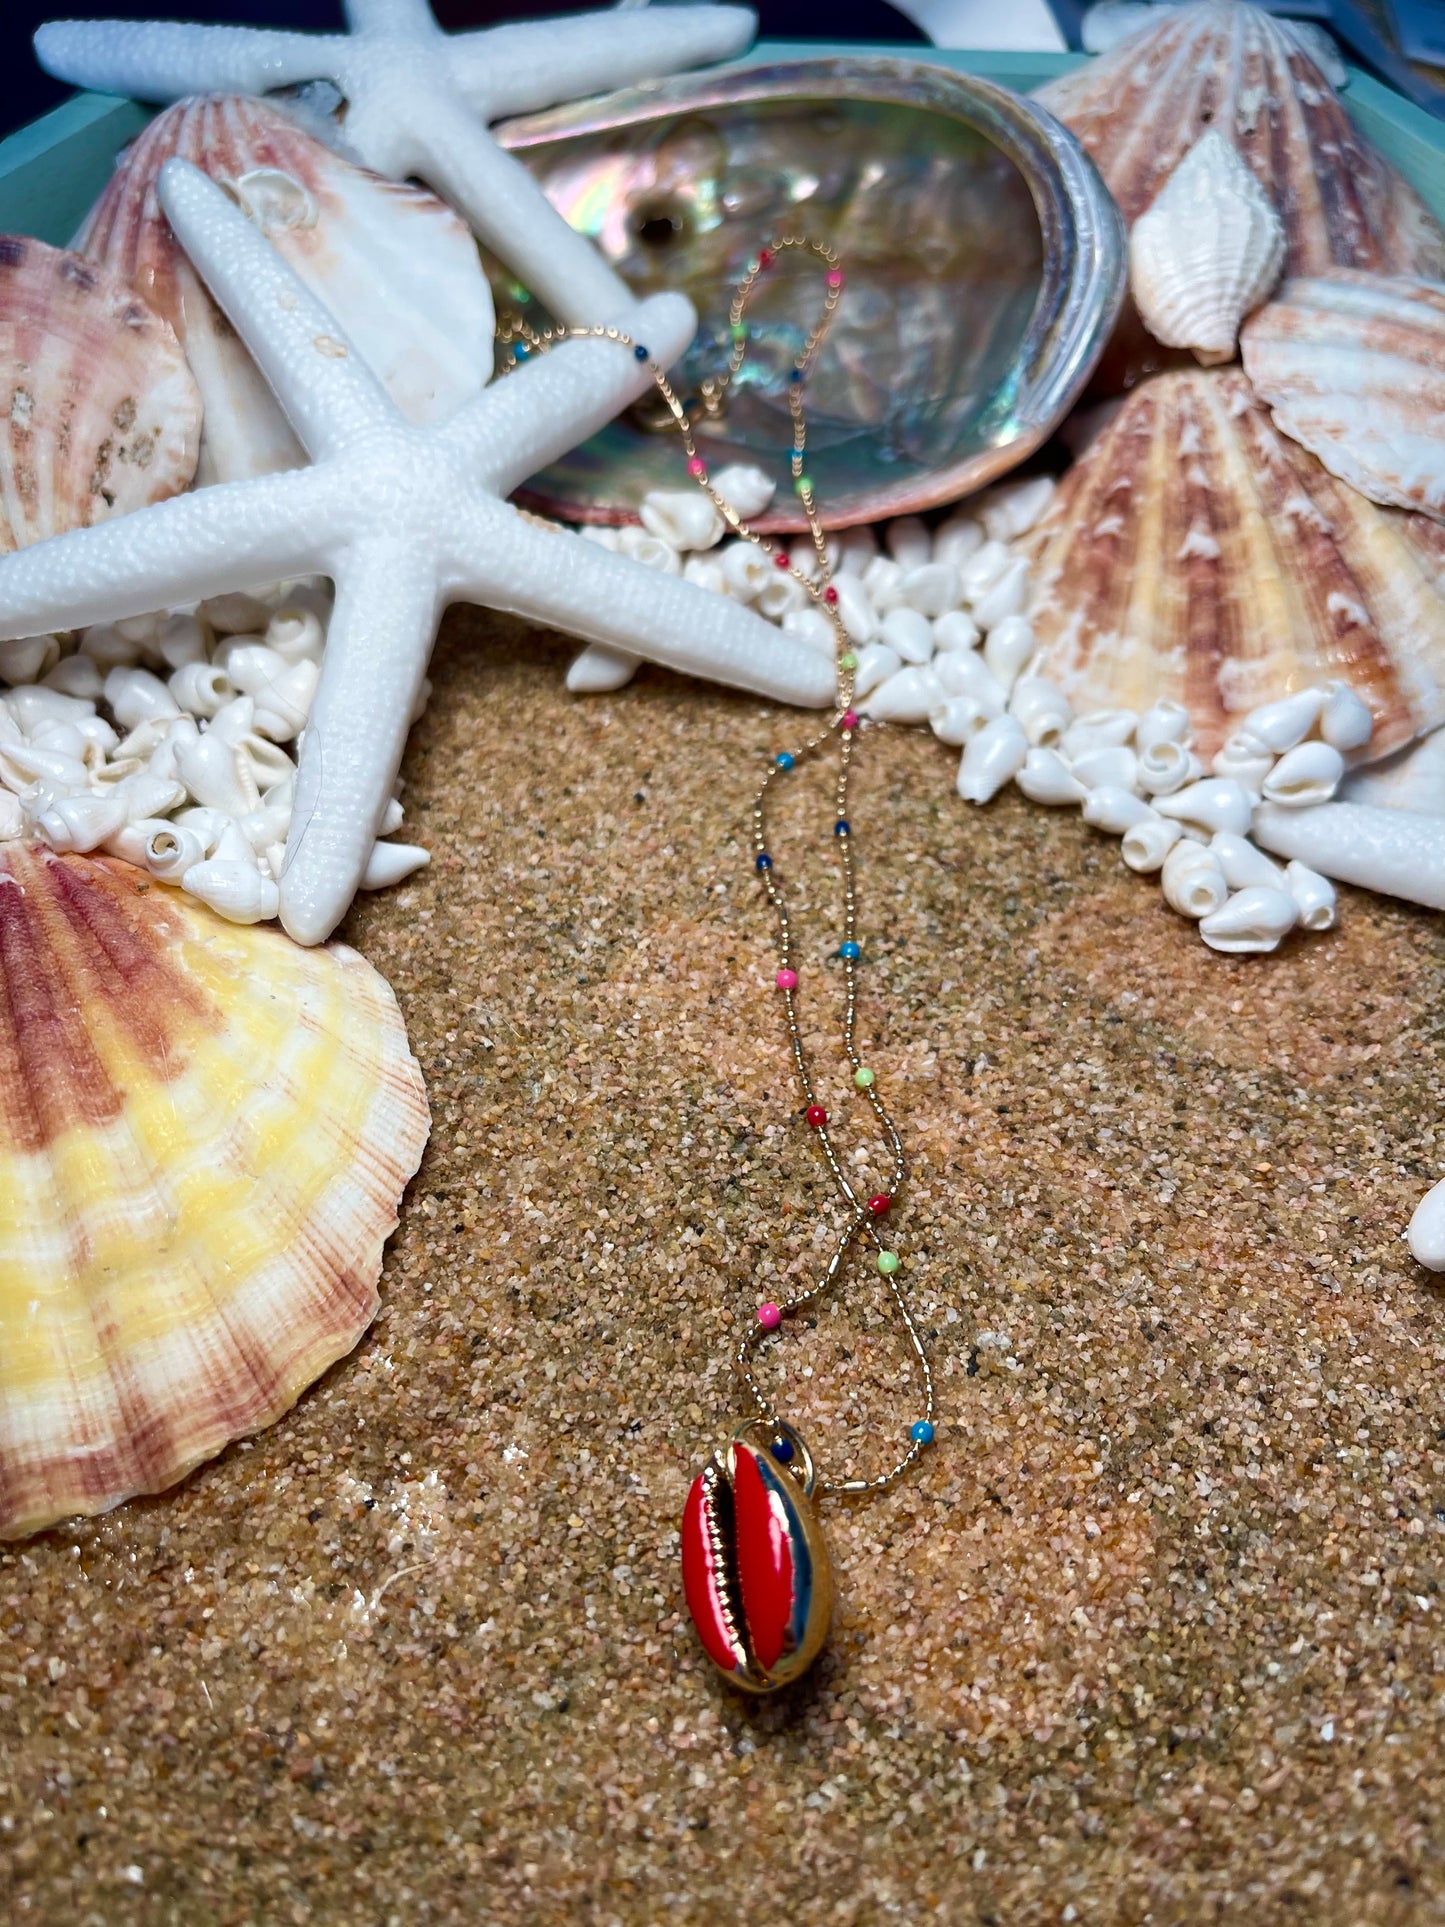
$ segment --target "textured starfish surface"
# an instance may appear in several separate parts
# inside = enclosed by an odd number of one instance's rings
[[[481,392],[445,424],[421,429],[406,422],[327,312],[225,194],[189,163],[172,159],[161,173],[160,198],[174,230],[284,406],[314,466],[203,489],[94,527],[54,537],[0,560],[0,638],[76,628],[311,573],[330,575],[338,591],[319,685],[302,744],[295,811],[280,885],[281,921],[300,942],[323,941],[349,905],[392,790],[443,606],[458,599],[513,612],[591,640],[624,646],[662,664],[810,707],[833,699],[833,662],[735,603],[523,516],[504,499],[524,478],[593,432],[650,385],[649,363],[630,345],[601,337],[571,340]],[[637,306],[638,341],[663,366],[690,341],[696,317],[683,296],[664,293]]]
[[[575,325],[615,321],[630,311],[634,296],[598,252],[557,213],[525,168],[492,140],[487,122],[727,57],[747,47],[757,23],[747,8],[710,5],[604,11],[449,35],[439,30],[424,0],[345,0],[349,34],[319,35],[292,31],[117,20],[51,22],[35,34],[36,55],[47,71],[73,85],[160,102],[203,93],[255,93],[312,80],[330,80],[346,98],[345,138],[370,167],[395,179],[418,177],[452,203],[499,258],[559,318]]]

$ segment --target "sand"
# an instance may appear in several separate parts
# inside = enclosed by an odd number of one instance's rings
[[[0,1896],[8,1919],[62,1927],[140,1923],[655,1924],[1415,1922],[1442,1918],[1442,1286],[1409,1261],[1401,1227],[1445,1162],[1445,941],[1438,918],[1347,892],[1341,930],[1266,959],[1216,958],[1080,819],[1007,797],[980,812],[953,796],[952,755],[919,731],[871,736],[855,801],[866,963],[861,1031],[911,1147],[914,1176],[893,1228],[936,1359],[939,1441],[918,1472],[885,1498],[827,1513],[842,1599],[832,1644],[810,1681],[780,1703],[741,1702],[712,1677],[680,1612],[675,1527],[691,1471],[734,1421],[731,1344],[754,1303],[806,1269],[830,1201],[782,1057],[767,920],[745,850],[746,802],[763,756],[797,736],[797,718],[654,673],[608,699],[568,700],[558,642],[473,614],[452,616],[407,768],[408,825],[435,853],[429,872],[356,910],[345,932],[395,984],[431,1092],[435,1135],[386,1262],[382,1313],[368,1339],[281,1423],[164,1495],[0,1552]],[[782,1405],[830,1469],[894,1457],[919,1403],[873,1278],[769,1350]],[[828,811],[820,795],[806,813],[804,968],[832,948]],[[834,1061],[824,1081],[847,1148],[870,1141]],[[832,974],[812,966],[809,1032],[830,1039]]]

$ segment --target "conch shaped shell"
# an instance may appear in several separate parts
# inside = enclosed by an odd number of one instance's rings
[[[205,418],[198,483],[237,479],[304,464],[306,458],[271,390],[181,252],[159,207],[155,184],[164,162],[179,154],[223,186],[333,313],[406,417],[419,425],[443,418],[486,383],[493,364],[493,307],[476,245],[461,219],[437,198],[414,185],[389,182],[332,152],[277,107],[259,100],[221,95],[178,102],[159,115],[128,148],[74,243],[80,252],[117,272],[174,325],[203,393]]]
[[[0,554],[160,500],[185,488],[195,472],[201,425],[200,397],[176,337],[167,323],[149,309],[123,277],[28,237],[0,236]]]
[[[1257,395],[1270,404],[1276,426],[1315,454],[1331,472],[1377,502],[1418,510],[1445,521],[1445,284],[1338,269],[1327,276],[1291,280],[1250,320],[1240,339],[1245,368]]]
[[[1285,254],[1284,227],[1273,205],[1233,147],[1218,132],[1210,131],[1186,154],[1152,206],[1135,223],[1130,235],[1130,289],[1137,311],[1149,331],[1164,345],[1190,349],[1205,366],[1234,359],[1240,323],[1266,298],[1278,280]]]
[[[1160,10],[1160,19],[1099,58],[1041,87],[1035,96],[1072,130],[1090,153],[1127,221],[1134,222],[1153,204],[1183,158],[1208,131],[1218,132],[1239,153],[1284,222],[1288,274],[1315,275],[1335,264],[1386,272],[1433,276],[1445,272],[1445,235],[1408,184],[1358,130],[1293,27],[1255,7],[1230,0],[1205,0]]]
[[[0,1536],[16,1536],[168,1486],[233,1440],[274,1422],[325,1368],[353,1347],[375,1313],[382,1248],[428,1133],[425,1093],[391,992],[365,961],[344,947],[303,950],[274,931],[227,924],[193,901],[112,860],[59,856],[15,842],[0,847]]]
[[[1131,393],[1058,487],[1049,509],[1029,537],[1032,623],[1041,652],[1034,671],[1063,690],[1078,713],[1116,706],[1142,713],[1162,699],[1182,703],[1189,711],[1198,753],[1206,765],[1244,713],[1295,691],[1343,680],[1367,703],[1376,723],[1364,755],[1379,757],[1445,720],[1445,529],[1425,517],[1379,507],[1338,481],[1311,454],[1279,434],[1239,369],[1160,374]]]

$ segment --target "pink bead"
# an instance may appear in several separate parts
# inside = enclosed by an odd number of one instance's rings
[[[706,465],[700,457],[691,457],[687,464],[687,471],[693,478],[702,478],[706,473]]]
[[[843,714],[841,721],[841,728],[846,731],[851,731],[857,728],[859,720],[857,713],[851,709]]]
[[[757,1308],[757,1318],[760,1325],[766,1330],[775,1330],[781,1322],[781,1311],[777,1304],[770,1301],[762,1304]]]
[[[776,975],[776,982],[779,988],[792,989],[796,987],[798,980],[796,972],[788,968],[781,968]]]
[[[826,277],[827,285],[831,288],[837,288],[843,286],[844,276],[842,270],[837,268],[829,270]]]

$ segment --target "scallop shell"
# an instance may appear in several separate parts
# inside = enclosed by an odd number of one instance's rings
[[[76,241],[79,251],[121,273],[175,327],[205,398],[205,418],[198,483],[241,478],[304,464],[306,458],[270,389],[179,249],[157,204],[156,182],[160,167],[175,154],[191,161],[227,189],[306,283],[323,299],[407,418],[421,425],[445,417],[486,382],[493,364],[493,307],[475,243],[461,219],[435,197],[414,185],[391,183],[335,154],[270,103],[241,97],[210,97],[177,103],[159,115],[126,151]]]
[[[303,950],[272,930],[235,926],[117,861],[57,856],[12,842],[0,847],[0,1537],[27,1534],[65,1516],[101,1512],[138,1493],[162,1490],[231,1441],[274,1422],[326,1367],[353,1347],[375,1313],[382,1248],[427,1136],[427,1102],[396,1005],[384,981],[351,950]]]
[[[1376,722],[1367,755],[1377,758],[1445,720],[1445,529],[1427,518],[1377,506],[1340,482],[1302,447],[1280,435],[1239,369],[1157,375],[1132,393],[1061,483],[1044,517],[1027,539],[1033,592],[1028,614],[1042,649],[1035,671],[1062,689],[1078,712],[1116,706],[1143,712],[1161,698],[1181,702],[1189,710],[1199,752],[1207,761],[1244,712],[1296,690],[1343,678],[1366,701]]]
[[[1377,502],[1414,509],[1445,521],[1445,286],[1432,281],[1337,270],[1329,276],[1288,281],[1275,299],[1252,318],[1240,339],[1245,368],[1256,393],[1270,405],[1276,426],[1311,451],[1334,474]]]
[[[1074,131],[1095,161],[1127,221],[1134,222],[1150,207],[1185,154],[1212,128],[1238,150],[1284,222],[1287,274],[1318,274],[1333,264],[1430,276],[1445,272],[1445,236],[1411,188],[1356,128],[1321,69],[1292,28],[1259,9],[1229,0],[1201,0],[1201,4],[1167,8],[1158,22],[1077,70],[1046,84],[1034,96]]]
[[[123,279],[70,253],[23,236],[0,237],[0,554],[159,500],[188,486],[196,466],[201,423],[200,397],[175,335]]]
[[[1219,133],[1210,130],[1185,156],[1152,206],[1135,223],[1130,236],[1130,290],[1143,323],[1161,344],[1187,348],[1205,365],[1234,359],[1240,323],[1269,295],[1279,277],[1284,257],[1284,229],[1276,210],[1237,153]]]

